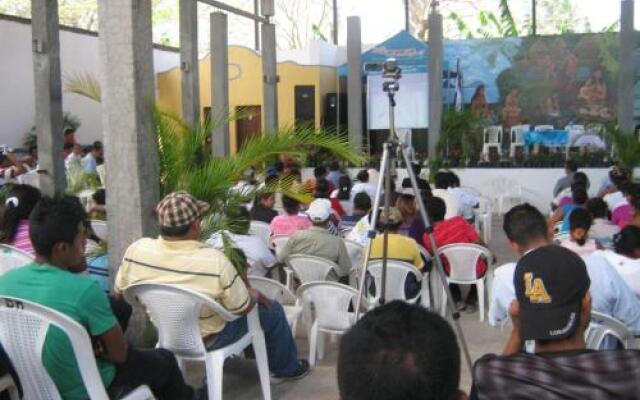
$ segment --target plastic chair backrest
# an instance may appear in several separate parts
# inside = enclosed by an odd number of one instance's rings
[[[314,281],[323,281],[327,280],[331,271],[333,271],[337,275],[339,268],[334,262],[318,257],[298,254],[287,257],[286,262],[303,284],[304,283]]]
[[[268,298],[272,300],[276,300],[284,305],[293,305],[296,301],[295,295],[286,286],[279,282],[268,278],[256,276],[248,276],[251,287],[256,289],[262,293]]]
[[[39,175],[35,169],[24,174],[20,175],[16,178],[18,182],[18,183],[32,186],[38,188],[40,187],[40,179]]]
[[[22,299],[4,296],[0,296],[0,340],[16,371],[24,391],[24,398],[31,400],[56,400],[61,399],[59,392],[42,363],[42,352],[48,330],[52,325],[63,331],[68,337],[77,361],[78,367],[90,399],[95,400],[109,400],[98,371],[90,338],[84,327],[64,314],[44,306]]]
[[[586,347],[593,350],[600,350],[605,349],[604,343],[607,338],[612,337],[620,343],[626,349],[631,348],[635,339],[634,336],[626,325],[620,321],[608,315],[596,311],[592,311],[590,325],[585,333]]]
[[[283,249],[290,238],[290,235],[276,235],[270,237],[269,240],[268,244],[269,248],[275,251],[277,256]]]
[[[91,220],[91,226],[95,234],[101,239],[105,241],[109,240],[108,239],[108,225],[106,221],[98,220]]]
[[[408,275],[413,274],[416,278],[418,282],[422,280],[422,274],[414,265],[401,261],[388,259],[387,262],[387,280],[385,300],[389,301],[394,300],[407,300],[405,293],[405,283]],[[374,260],[369,263],[367,270],[374,278],[376,292],[374,298],[371,302],[379,300],[382,280],[382,260]]]
[[[354,314],[349,312],[350,306],[354,307],[359,294],[357,290],[348,286],[334,282],[307,282],[300,286],[297,291],[297,295],[302,301],[305,309],[311,308],[315,315],[315,320],[320,330],[344,331],[350,328],[355,321],[353,319]]]
[[[485,213],[492,214],[493,208],[493,202],[489,198],[482,196],[477,196],[478,202],[478,206],[477,210],[481,213]]]
[[[264,222],[252,220],[250,223],[249,234],[261,238],[265,244],[269,244],[269,239],[271,235],[271,230],[270,225]]]
[[[28,253],[9,245],[0,244],[0,275],[1,275],[13,269],[18,268],[30,263],[34,261],[34,257]]]
[[[503,131],[501,126],[491,126],[484,129],[484,142],[490,144],[500,144],[502,141],[502,133]]]
[[[203,307],[215,313],[226,321],[232,321],[238,318],[212,299],[198,292],[191,290],[171,285],[150,283],[141,283],[130,286],[126,289],[124,294],[130,304],[134,304],[136,299],[143,304],[150,315],[152,321],[158,330],[158,347],[165,348],[175,353],[179,356],[190,357],[204,357],[206,350],[202,340],[199,326],[200,312]]]
[[[540,132],[551,130],[554,130],[554,126],[552,125],[539,125],[535,126],[535,131]]]
[[[352,267],[358,269],[361,262],[361,258],[364,246],[356,242],[349,240],[344,240],[345,245],[348,254],[351,261]]]
[[[514,144],[524,144],[524,132],[529,131],[530,127],[529,125],[516,125],[511,128],[511,143]]]
[[[567,125],[564,129],[570,132],[575,132],[576,134],[585,132],[585,126],[583,125],[571,124],[573,125]]]
[[[474,244],[453,244],[438,248],[438,253],[446,257],[450,266],[450,279],[462,282],[475,282],[478,278],[476,272],[476,266],[479,259],[483,256],[489,264],[491,257],[491,252],[486,248],[482,246]]]
[[[101,164],[96,167],[96,171],[100,180],[102,187],[106,187],[106,166],[105,164]]]

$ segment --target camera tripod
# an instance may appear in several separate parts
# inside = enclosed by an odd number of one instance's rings
[[[383,240],[382,267],[380,298],[379,302],[382,306],[386,301],[386,294],[388,251],[388,221],[391,198],[391,185],[393,161],[396,157],[403,163],[406,168],[418,209],[428,237],[433,254],[432,261],[432,270],[437,273],[446,295],[447,307],[470,372],[472,365],[469,350],[459,322],[460,315],[456,308],[447,280],[441,258],[438,254],[437,247],[433,233],[433,227],[427,214],[423,198],[417,184],[417,178],[411,166],[406,145],[399,140],[395,131],[395,95],[399,88],[398,81],[402,75],[394,60],[390,59],[384,63],[384,76],[387,80],[383,84],[383,90],[387,93],[389,102],[389,139],[384,142],[379,174],[380,178],[377,184],[376,193],[370,218],[371,228],[368,233],[368,238],[362,263],[359,281],[359,294],[355,311],[355,321],[359,318],[361,304],[364,294],[368,264],[370,260],[371,246],[373,240],[377,234],[375,229],[379,215],[384,182],[384,187]],[[429,284],[423,280],[422,284]]]

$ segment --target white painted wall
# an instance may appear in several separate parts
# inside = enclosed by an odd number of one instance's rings
[[[33,124],[35,111],[31,43],[31,28],[30,24],[8,20],[0,19],[0,144],[7,144],[13,147],[21,147],[25,134]],[[99,79],[98,37],[91,35],[60,30],[60,36],[62,77],[78,73],[90,73]],[[83,122],[76,135],[76,140],[83,144],[89,144],[96,140],[102,140],[102,125],[99,104],[74,94],[63,93],[63,109],[78,117]],[[156,72],[161,72],[179,65],[179,53],[166,50],[154,49],[154,65]]]
[[[453,170],[460,178],[462,186],[471,187],[492,200],[497,206],[497,200],[501,192],[500,187],[510,187],[514,188],[519,184],[522,188],[523,201],[530,203],[546,214],[550,211],[550,204],[553,198],[553,189],[558,179],[565,175],[564,169],[469,169]],[[595,196],[602,181],[608,173],[608,169],[599,168],[581,169],[589,177],[591,184],[589,194]],[[400,184],[407,175],[405,169],[397,169],[398,178],[396,184]],[[302,172],[303,181],[313,176],[313,168],[305,168]],[[360,169],[350,169],[349,173],[353,180]],[[422,177],[428,176],[428,170],[423,170]]]

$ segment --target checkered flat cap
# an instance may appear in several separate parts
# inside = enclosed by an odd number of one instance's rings
[[[159,204],[156,209],[158,222],[162,227],[178,227],[187,226],[202,216],[210,207],[208,203],[196,199],[188,193],[184,191],[169,193]]]

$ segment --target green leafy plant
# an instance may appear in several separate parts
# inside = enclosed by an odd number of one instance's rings
[[[604,135],[606,139],[613,147],[613,158],[618,164],[631,170],[640,165],[640,142],[635,134],[622,131],[620,128],[610,123],[607,127]]]
[[[436,159],[431,162],[431,171],[432,177],[441,168],[449,164],[456,164],[459,166],[464,166],[474,158],[481,151],[482,128],[485,123],[483,118],[477,116],[469,110],[465,110],[460,112],[453,110],[448,110],[443,113],[442,127],[440,138],[436,146]]]
[[[60,134],[62,135],[65,131],[70,130],[75,131],[81,126],[81,122],[79,118],[69,112],[65,112],[63,115],[63,128]],[[36,126],[34,125],[25,135],[23,142],[25,149],[31,148],[37,145],[37,139]]]
[[[213,232],[237,231],[238,219],[234,212],[238,207],[252,199],[259,191],[255,190],[240,193],[230,190],[248,169],[254,169],[259,171],[267,164],[275,160],[279,154],[284,153],[298,162],[304,162],[308,154],[315,151],[322,150],[329,152],[335,158],[354,164],[362,164],[365,160],[365,156],[351,148],[346,137],[331,134],[308,127],[287,127],[252,138],[232,157],[215,157],[211,151],[210,136],[214,127],[229,118],[242,118],[242,116],[227,116],[206,121],[198,126],[191,126],[175,116],[154,106],[153,114],[158,143],[161,196],[180,190],[186,190],[200,200],[208,202],[211,206],[209,214],[204,220],[204,237]],[[65,85],[67,91],[90,98],[96,101],[101,101],[101,93],[99,84],[92,76],[85,74],[67,78]],[[262,190],[277,190],[304,202],[311,201],[309,194],[295,190],[297,186],[285,180],[273,187]],[[225,253],[238,268],[239,262],[226,235],[222,233]]]

